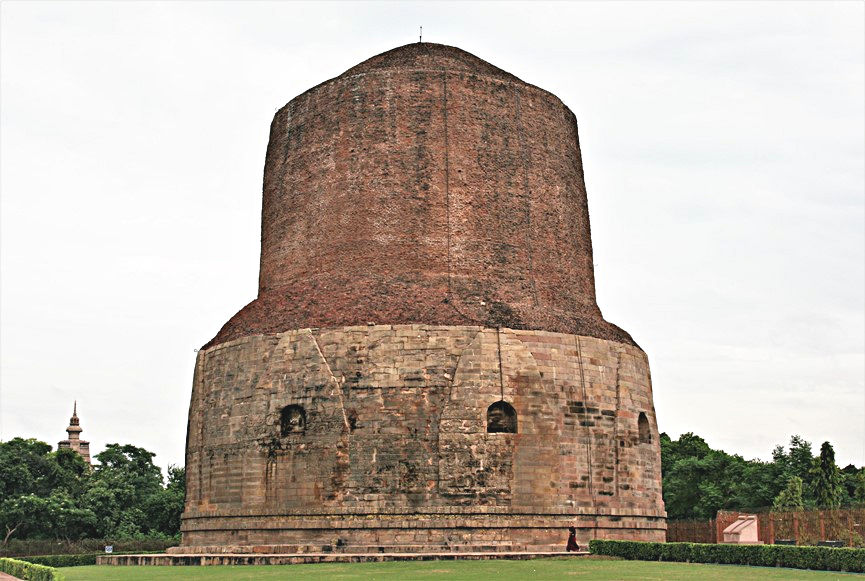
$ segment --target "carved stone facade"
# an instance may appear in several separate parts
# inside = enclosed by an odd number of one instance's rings
[[[490,543],[513,547],[563,547],[567,526],[576,526],[581,545],[593,538],[663,540],[665,530],[658,436],[647,357],[626,332],[604,320],[596,304],[587,202],[574,114],[555,97],[459,49],[423,43],[386,52],[295,98],[274,117],[265,168],[259,297],[233,317],[198,354],[190,411],[182,552],[282,551],[353,545],[449,547]]]

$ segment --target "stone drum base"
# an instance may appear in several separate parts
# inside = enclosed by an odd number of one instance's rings
[[[594,538],[664,541],[666,524],[661,497],[658,438],[646,355],[636,346],[602,339],[542,331],[423,325],[375,325],[326,329],[305,329],[233,340],[199,351],[191,405],[187,463],[187,494],[180,551],[194,553],[271,551],[266,547],[285,546],[301,551],[353,546],[390,548],[412,546],[450,550],[456,546],[497,546],[544,550],[564,548],[568,526],[575,526],[581,547]]]

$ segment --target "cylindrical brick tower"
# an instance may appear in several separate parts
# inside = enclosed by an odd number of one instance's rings
[[[576,526],[581,544],[592,538],[665,539],[659,446],[647,358],[627,333],[604,320],[596,303],[588,209],[575,115],[557,98],[457,48],[420,42],[378,55],[291,100],[273,119],[265,164],[259,297],[235,315],[199,353],[191,401],[187,450],[187,491],[182,551],[287,551],[316,548],[503,546],[518,548],[563,546],[567,526]]]

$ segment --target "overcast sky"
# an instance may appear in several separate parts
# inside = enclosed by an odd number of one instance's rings
[[[415,41],[422,24],[425,41],[455,45],[561,98],[578,117],[593,233],[598,301],[605,318],[629,331],[649,356],[659,428],[674,437],[691,430],[725,451],[769,460],[773,447],[798,433],[815,445],[831,441],[841,465],[865,461],[865,2],[844,2],[312,3],[264,2],[3,2],[0,6],[0,376],[0,437],[33,437],[55,444],[64,437],[74,399],[94,454],[108,443],[130,443],[155,452],[158,465],[182,464],[195,351],[257,293],[262,174],[270,121],[276,110],[302,92],[376,54]]]

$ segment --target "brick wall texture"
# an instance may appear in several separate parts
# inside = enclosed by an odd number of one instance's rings
[[[528,84],[457,48],[420,42],[379,55],[293,99],[275,115],[271,127],[263,185],[262,239],[259,296],[226,324],[209,345],[256,333],[270,333],[301,328],[377,324],[475,325],[546,330],[608,339],[634,344],[629,334],[604,320],[596,303],[587,199],[575,116],[556,96]]]
[[[398,48],[371,59],[293,99],[274,117],[265,166],[259,297],[235,315],[199,353],[190,408],[182,551],[273,551],[346,545],[562,547],[568,526],[576,525],[581,545],[591,538],[663,540],[666,526],[661,493],[660,454],[647,357],[626,332],[604,320],[596,304],[588,210],[575,116],[557,98],[459,49],[425,43]],[[489,432],[496,405],[514,411],[510,432]]]

